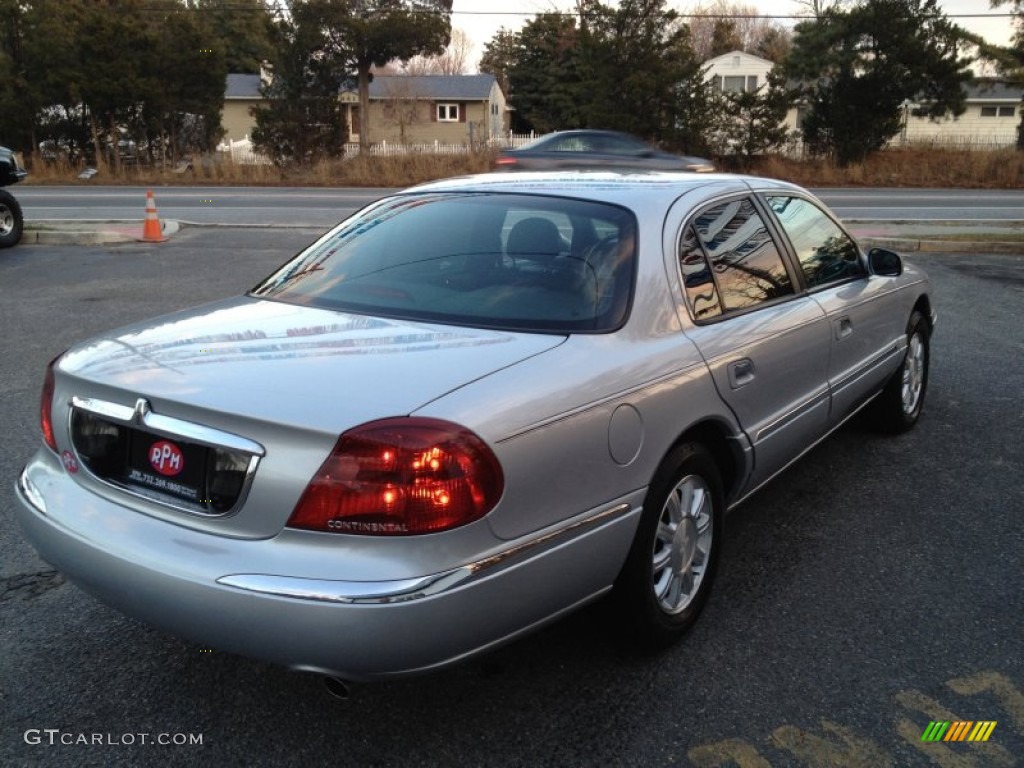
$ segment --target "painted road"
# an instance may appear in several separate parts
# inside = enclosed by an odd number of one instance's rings
[[[260,226],[292,226],[326,228],[350,213],[393,190],[383,188],[207,187],[158,187],[154,190],[159,217],[197,223]],[[842,218],[881,221],[943,221],[958,220],[978,222],[1024,220],[1024,190],[924,190],[823,188],[814,191]],[[14,190],[28,221],[89,219],[106,220],[141,220],[145,210],[146,187],[20,186]]]

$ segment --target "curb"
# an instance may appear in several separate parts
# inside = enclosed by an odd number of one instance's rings
[[[1008,255],[1024,255],[1024,242],[962,241],[935,239],[927,239],[865,236],[857,238],[858,243],[865,248],[878,247],[905,253],[915,252],[922,253],[978,253]]]
[[[122,221],[54,220],[27,222],[20,243],[26,245],[99,245],[138,242],[147,242],[142,240],[142,224],[135,222]],[[162,234],[166,238],[177,233],[181,227],[180,222],[172,220],[162,220],[161,224]],[[34,229],[36,226],[51,227],[55,228]]]

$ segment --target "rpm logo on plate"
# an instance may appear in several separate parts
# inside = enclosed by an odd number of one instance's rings
[[[184,467],[184,457],[177,445],[167,441],[158,441],[149,448],[149,461],[154,470],[165,476],[174,476],[180,473]]]

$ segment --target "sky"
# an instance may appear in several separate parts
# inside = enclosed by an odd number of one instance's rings
[[[466,32],[476,47],[470,60],[474,70],[483,50],[484,46],[502,26],[515,31],[537,13],[554,10],[571,11],[575,6],[574,0],[453,0],[452,26]],[[993,15],[1008,12],[1009,4],[997,9],[990,9],[988,0],[941,0],[940,5],[947,15],[952,16],[959,14],[986,15],[991,18],[955,18],[956,23],[981,35],[991,42],[1003,45],[1009,44],[1012,31],[1011,19]],[[804,7],[791,0],[735,0],[740,4],[756,6],[763,14],[798,15]],[[669,6],[682,13],[702,3],[686,0],[670,0]],[[781,19],[782,24],[791,26],[794,22],[790,19]],[[605,0],[616,5],[616,0]]]

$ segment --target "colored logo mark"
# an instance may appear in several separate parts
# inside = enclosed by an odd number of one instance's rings
[[[956,741],[983,742],[988,740],[997,724],[997,721],[931,721],[921,737],[921,741],[927,742],[948,741]]]

